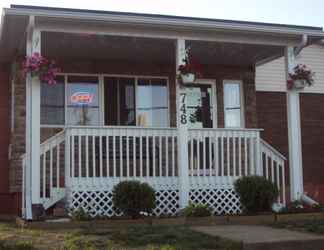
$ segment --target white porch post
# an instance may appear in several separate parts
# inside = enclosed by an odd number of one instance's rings
[[[177,109],[178,109],[177,113],[178,139],[178,164],[179,168],[180,200],[180,208],[183,208],[187,206],[189,202],[189,178],[188,155],[188,119],[187,121],[186,93],[185,88],[180,85],[176,77],[177,85]],[[185,56],[185,39],[178,39],[176,42],[176,72],[178,72],[178,66],[182,63]]]
[[[290,90],[287,90],[287,113],[288,129],[289,151],[289,161],[291,193],[291,200],[299,200],[303,192],[303,179],[302,156],[301,131],[300,122],[300,99],[298,90],[294,89]],[[288,46],[285,53],[286,63],[286,74],[288,80],[288,73],[292,71],[295,65],[295,61],[294,46]]]
[[[35,215],[37,217],[39,212],[37,212],[41,206],[40,193],[40,82],[38,77],[32,77],[31,74],[27,74],[26,83],[26,159],[27,157],[26,166],[26,187],[31,187],[32,218],[27,219],[35,219]],[[27,39],[27,49],[26,54],[29,56],[36,52],[41,53],[41,32],[34,28],[35,21],[33,16],[30,17]],[[26,207],[28,207],[28,203]]]

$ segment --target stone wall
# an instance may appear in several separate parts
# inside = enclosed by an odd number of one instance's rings
[[[13,77],[14,85],[14,110],[13,115],[14,125],[10,140],[11,146],[10,174],[9,181],[10,179],[10,192],[21,192],[22,174],[22,164],[21,157],[25,152],[25,138],[26,116],[26,92],[25,77],[19,69]]]

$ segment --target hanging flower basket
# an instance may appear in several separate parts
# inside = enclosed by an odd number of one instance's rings
[[[294,83],[294,88],[297,89],[304,89],[307,85],[307,84],[306,80],[295,80]]]
[[[193,73],[188,73],[186,74],[180,74],[182,81],[182,83],[186,84],[193,83],[195,80],[195,74]]]
[[[201,71],[201,66],[192,56],[190,52],[190,48],[189,47],[186,51],[185,59],[183,60],[184,64],[179,65],[178,69],[179,73],[179,79],[182,84],[189,84],[194,82],[196,78],[196,77],[200,77],[202,76]]]
[[[315,73],[310,70],[306,65],[302,64],[297,64],[299,65],[295,66],[292,73],[289,73],[289,78],[287,81],[287,87],[289,90],[294,89],[303,89],[307,86],[312,86],[314,83],[314,77]]]
[[[35,52],[30,57],[26,57],[23,63],[23,69],[25,74],[30,73],[32,77],[38,77],[40,81],[45,82],[49,84],[55,84],[56,82],[55,78],[56,74],[60,72],[60,70],[57,66],[54,60],[49,60],[44,57],[42,57],[39,53]]]

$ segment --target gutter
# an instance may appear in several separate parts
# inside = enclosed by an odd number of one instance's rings
[[[286,27],[278,27],[269,25],[243,24],[231,22],[225,23],[221,21],[180,19],[175,17],[143,16],[133,14],[126,15],[111,13],[107,14],[97,13],[91,13],[62,10],[45,10],[29,8],[22,9],[16,8],[5,8],[3,12],[7,15],[33,15],[37,17],[48,17],[64,19],[84,20],[91,21],[102,21],[126,24],[137,24],[150,25],[165,26],[181,28],[191,28],[210,29],[215,30],[215,29],[252,32],[275,33],[285,35],[301,35],[306,34],[310,36],[318,36],[324,38],[324,31],[319,29],[314,29]]]

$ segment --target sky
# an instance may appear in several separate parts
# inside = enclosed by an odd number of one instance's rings
[[[94,0],[90,1],[72,0],[4,0],[0,0],[0,8],[8,7],[12,4],[31,5],[72,8],[118,11],[159,14],[210,18],[251,21],[277,23],[324,27],[324,0],[231,0]]]

